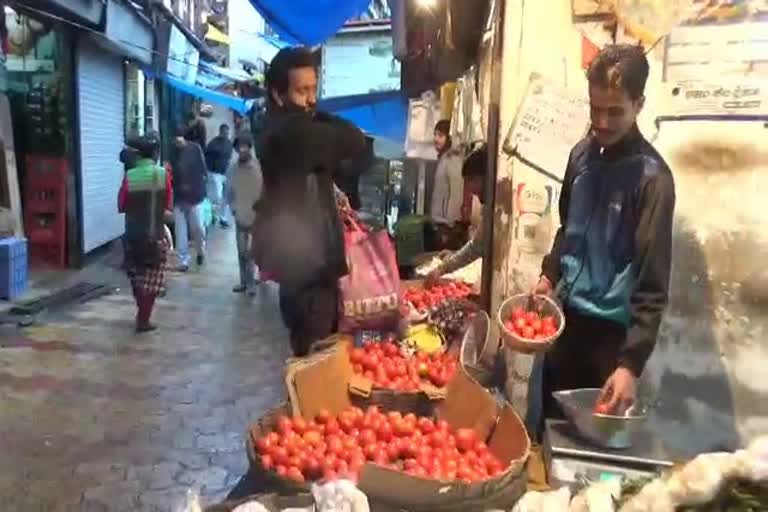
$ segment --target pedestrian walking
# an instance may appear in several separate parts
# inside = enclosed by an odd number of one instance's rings
[[[224,191],[226,184],[226,176],[231,164],[233,155],[233,144],[230,138],[230,127],[226,124],[222,124],[219,129],[219,134],[208,143],[205,154],[208,171],[208,196],[214,208],[214,222],[218,222],[221,227],[227,228],[230,224],[230,206],[225,197]]]
[[[164,221],[169,216],[172,200],[172,186],[171,177],[164,167],[157,164],[160,144],[159,137],[155,134],[149,134],[138,139],[135,143],[139,158],[132,169],[126,173],[118,195],[118,210],[126,215],[126,270],[132,286],[132,291],[137,305],[136,332],[141,333],[155,330],[156,326],[150,323],[156,297],[165,293],[168,244]]]
[[[203,152],[199,144],[191,140],[189,132],[181,126],[177,131],[175,140],[176,150],[176,157],[173,166],[174,221],[176,244],[176,251],[179,261],[178,271],[185,272],[189,269],[191,259],[189,247],[190,235],[195,247],[197,258],[197,264],[201,266],[205,263],[205,230],[203,216],[203,203],[206,197],[206,166]]]
[[[345,172],[362,172],[361,167],[342,165],[345,161],[356,158],[366,151],[366,141],[362,132],[352,124],[326,113],[316,112],[317,90],[317,76],[315,56],[307,48],[284,48],[272,60],[266,76],[269,106],[260,144],[260,159],[264,180],[264,193],[254,225],[253,253],[259,268],[274,276],[280,285],[280,307],[284,322],[289,329],[294,356],[308,355],[313,343],[329,336],[336,328],[338,308],[338,279],[347,272],[343,235],[334,192],[334,179]]]
[[[231,166],[227,178],[227,198],[234,214],[236,229],[236,237],[240,275],[240,283],[232,289],[236,294],[245,292],[251,295],[255,294],[255,288],[258,282],[255,277],[255,265],[251,248],[253,237],[251,232],[258,210],[257,205],[262,196],[263,182],[261,167],[253,152],[253,140],[250,134],[244,133],[237,136],[237,159]]]

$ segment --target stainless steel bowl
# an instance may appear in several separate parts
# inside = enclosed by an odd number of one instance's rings
[[[619,416],[593,413],[593,410],[601,391],[597,388],[583,388],[556,392],[553,392],[553,396],[558,402],[568,420],[585,439],[603,448],[624,449],[631,447],[634,435],[642,428],[646,418],[646,410],[642,407],[632,407],[626,416]]]

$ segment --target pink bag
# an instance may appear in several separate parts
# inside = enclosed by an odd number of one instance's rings
[[[399,273],[394,245],[385,229],[373,233],[350,214],[345,216],[344,223],[345,250],[348,269],[348,274],[339,280],[339,331],[349,333],[358,330],[395,330],[399,320],[400,286]]]

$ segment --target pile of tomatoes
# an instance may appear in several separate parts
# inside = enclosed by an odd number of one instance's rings
[[[427,288],[409,288],[405,290],[404,296],[404,300],[420,313],[425,313],[430,309],[441,304],[445,299],[462,299],[467,297],[472,294],[472,287],[466,283],[455,281],[449,281]]]
[[[383,413],[376,407],[370,407],[365,411],[351,406],[336,417],[323,410],[311,422],[299,417],[291,418],[283,416],[277,420],[276,431],[270,432],[255,441],[262,468],[275,472],[281,477],[299,483],[318,480],[329,481],[344,478],[356,481],[364,464],[369,462],[417,477],[449,481],[476,482],[500,475],[504,469],[502,463],[495,457],[473,429],[463,428],[454,430],[444,421],[395,412]]]
[[[535,312],[525,310],[521,307],[515,307],[509,318],[504,321],[504,325],[507,330],[527,340],[536,341],[547,339],[556,334],[558,329],[557,323],[554,317],[550,316],[542,316]]]
[[[396,391],[414,392],[420,390],[422,384],[430,383],[438,387],[445,387],[455,375],[458,365],[457,356],[444,353],[436,353],[431,355],[420,351],[411,357],[406,357],[401,351],[397,344],[391,341],[379,343],[373,342],[365,343],[360,347],[350,348],[349,357],[355,373],[371,380],[376,388],[390,389]]]

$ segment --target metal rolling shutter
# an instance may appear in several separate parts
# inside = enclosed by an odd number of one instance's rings
[[[80,194],[82,207],[81,212],[82,252],[86,253],[118,238],[124,233],[123,215],[118,213],[116,207],[117,196],[123,177],[119,156],[124,142],[124,119],[125,113],[124,72],[122,59],[97,47],[93,42],[84,37],[79,41],[77,55],[77,85],[79,93],[78,113],[81,166]]]

